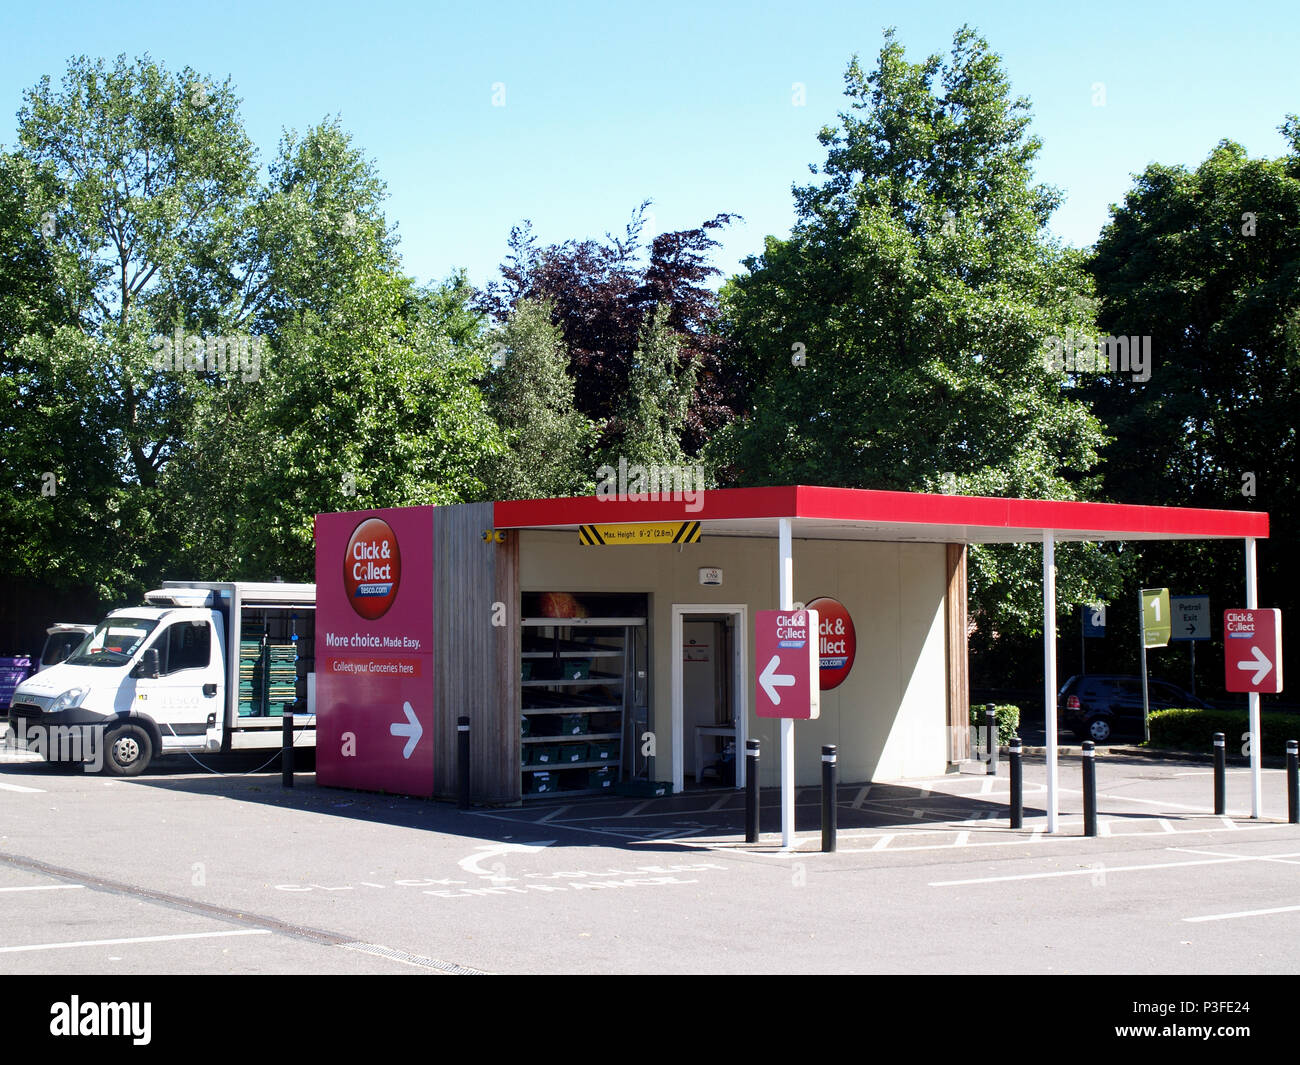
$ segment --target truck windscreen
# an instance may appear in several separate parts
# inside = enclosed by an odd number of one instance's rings
[[[127,662],[143,642],[157,626],[157,620],[125,617],[103,620],[66,661],[67,665],[90,666],[120,666]]]

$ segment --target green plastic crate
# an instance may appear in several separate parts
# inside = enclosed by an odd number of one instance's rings
[[[523,779],[523,793],[528,794],[541,794],[553,792],[558,790],[558,781],[552,773],[546,772],[525,773]]]
[[[527,764],[531,766],[540,765],[559,765],[559,751],[554,745],[538,744],[531,744],[526,747],[528,754]]]
[[[556,746],[558,764],[562,765],[585,762],[587,753],[587,744],[564,744]]]
[[[568,714],[560,715],[560,735],[565,736],[580,735],[589,732],[589,714]]]
[[[591,762],[614,761],[618,760],[619,752],[619,741],[600,741],[591,743],[587,747],[586,760]]]
[[[578,679],[586,679],[590,677],[592,663],[591,659],[567,658],[561,660],[561,670],[563,679],[571,680]]]
[[[612,790],[616,782],[614,771],[612,767],[601,767],[588,770],[587,777],[587,785],[588,789],[607,790]]]

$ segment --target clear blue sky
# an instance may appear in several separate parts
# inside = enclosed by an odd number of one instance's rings
[[[507,0],[450,4],[375,0],[364,3],[17,3],[10,0],[0,18],[0,142],[12,147],[22,92],[47,73],[57,84],[71,56],[151,55],[175,72],[188,65],[218,81],[233,77],[248,130],[266,162],[285,127],[300,129],[336,114],[388,183],[388,219],[397,223],[406,271],[425,282],[464,266],[477,285],[495,277],[511,225],[530,217],[544,242],[620,231],[637,202],[652,198],[655,230],[687,228],[723,210],[746,216],[726,236],[715,263],[729,273],[770,234],[785,235],[793,220],[789,188],[824,156],[815,134],[843,109],[842,71],[853,52],[872,68],[884,26],[893,24],[912,61],[949,48],[954,29],[968,21],[1002,57],[1016,92],[1031,98],[1035,131],[1044,142],[1037,177],[1066,191],[1066,202],[1053,218],[1054,233],[1075,246],[1090,245],[1137,173],[1151,161],[1196,165],[1221,137],[1237,140],[1253,155],[1280,155],[1284,144],[1276,129],[1287,111],[1300,111],[1300,8],[1294,0],[1232,2],[937,3],[803,2],[526,3]],[[505,107],[493,107],[493,83],[505,85]],[[794,82],[806,85],[806,105],[792,104]],[[1105,106],[1092,103],[1097,81],[1105,85]]]

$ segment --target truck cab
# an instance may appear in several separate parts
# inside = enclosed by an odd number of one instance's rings
[[[18,746],[41,753],[51,761],[84,761],[123,777],[140,773],[160,754],[280,747],[282,714],[305,715],[301,743],[314,746],[314,585],[165,581],[163,588],[147,593],[143,605],[113,611],[91,631],[68,658],[26,680],[15,690],[9,712],[11,729]]]

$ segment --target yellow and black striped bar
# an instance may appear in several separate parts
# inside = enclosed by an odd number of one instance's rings
[[[613,525],[580,525],[578,529],[580,543],[585,546],[603,546],[695,543],[701,541],[701,521],[686,521],[684,522],[623,524]]]

